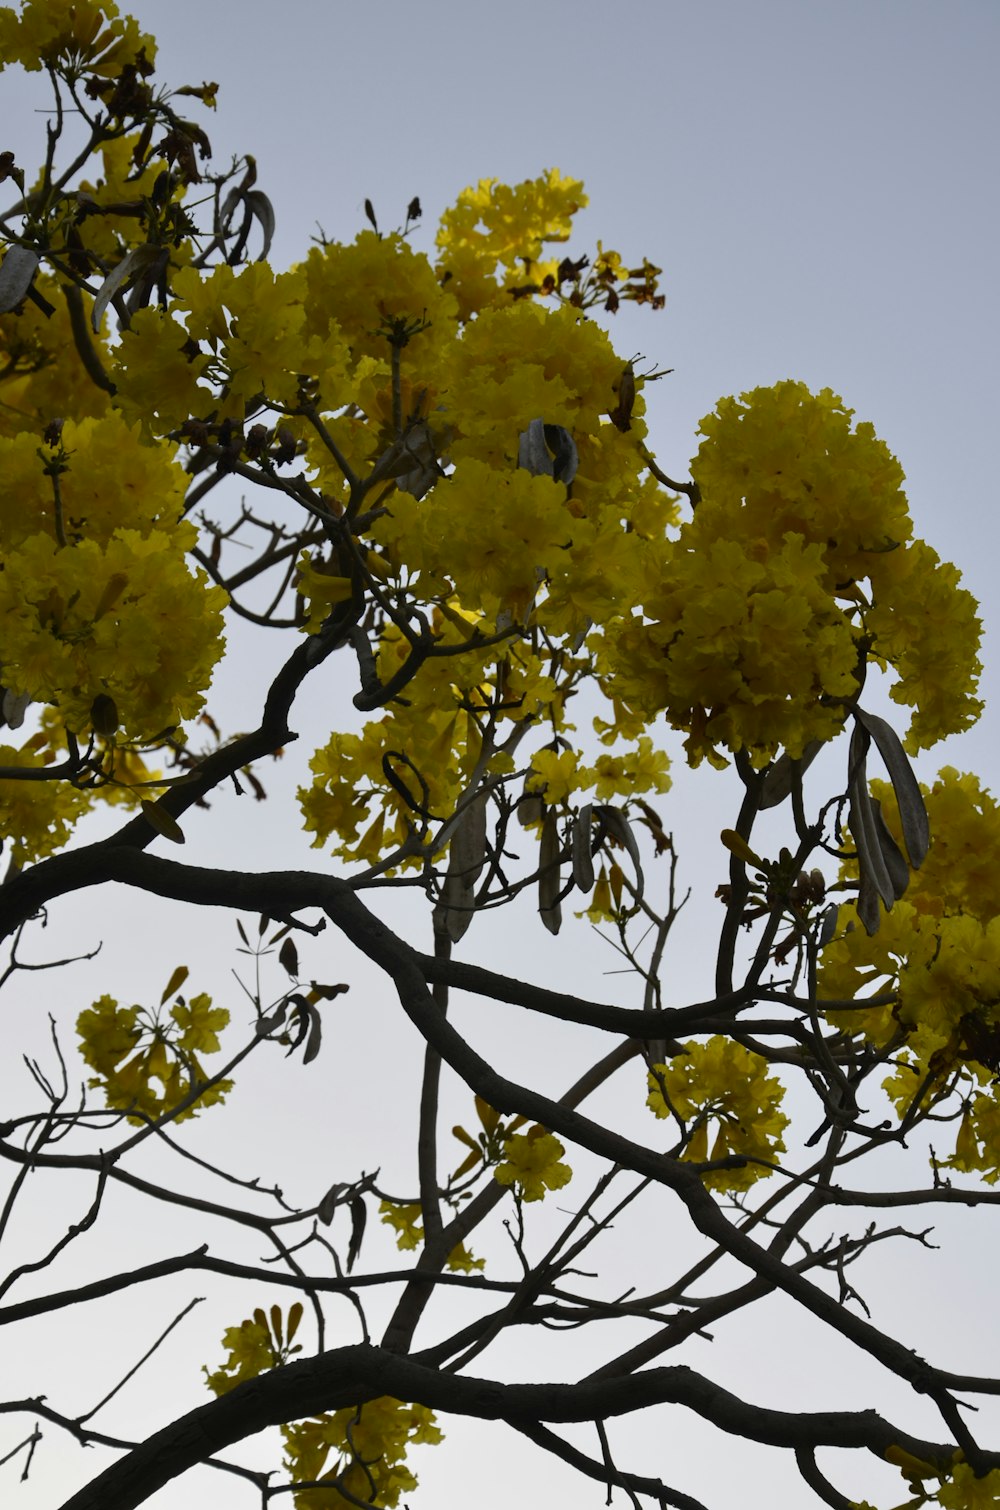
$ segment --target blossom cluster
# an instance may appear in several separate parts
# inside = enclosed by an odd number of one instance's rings
[[[710,1188],[724,1192],[747,1191],[757,1180],[769,1176],[785,1146],[782,1134],[789,1120],[781,1109],[784,1088],[763,1057],[720,1035],[703,1042],[692,1040],[667,1063],[653,1065],[649,1072],[647,1105],[658,1119],[672,1118],[684,1129],[683,1159],[698,1163],[731,1160],[730,1166],[704,1174],[704,1183]]]
[[[206,1107],[222,1102],[233,1084],[228,1079],[215,1079],[205,1070],[200,1056],[219,1052],[219,1034],[229,1021],[228,1009],[213,1006],[210,996],[202,992],[188,1001],[179,995],[167,1013],[163,1010],[172,990],[168,988],[158,1010],[135,1005],[123,1006],[107,993],[80,1014],[77,1021],[80,1054],[94,1073],[87,1084],[102,1091],[108,1107],[128,1113],[131,1120],[142,1123],[176,1111],[175,1121],[187,1120]]]

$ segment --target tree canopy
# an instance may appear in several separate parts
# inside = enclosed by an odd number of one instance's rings
[[[789,380],[721,399],[702,423],[690,468],[652,454],[646,420],[667,374],[615,350],[613,317],[623,304],[662,308],[663,272],[638,250],[573,244],[584,185],[553,168],[513,188],[484,178],[441,213],[431,246],[416,197],[387,225],[371,205],[353,242],[322,236],[285,272],[270,266],[275,214],[251,158],[214,166],[206,128],[217,85],[161,83],[154,40],[109,0],[27,0],[0,13],[0,64],[36,72],[49,109],[41,166],[0,152],[0,477],[0,789],[2,984],[68,963],[44,929],[58,900],[112,884],[237,918],[244,992],[224,1005],[181,963],[137,1001],[61,997],[29,1063],[34,1105],[0,1122],[0,1156],[10,1176],[0,1233],[26,1232],[31,1257],[3,1267],[1,1322],[14,1329],[64,1310],[76,1336],[98,1336],[115,1298],[140,1290],[155,1314],[159,1281],[190,1270],[226,1280],[233,1321],[221,1337],[186,1326],[191,1392],[141,1440],[109,1425],[121,1389],[155,1394],[156,1353],[84,1416],[60,1405],[58,1359],[49,1391],[0,1405],[12,1424],[0,1471],[30,1471],[63,1440],[114,1449],[63,1510],[126,1510],[196,1466],[243,1481],[247,1503],[395,1508],[417,1489],[414,1448],[446,1442],[450,1417],[492,1421],[579,1472],[581,1497],[706,1510],[698,1481],[677,1482],[666,1450],[634,1465],[615,1445],[622,1416],[694,1412],[719,1433],[795,1457],[805,1503],[874,1510],[839,1484],[865,1454],[902,1475],[894,1507],[1000,1505],[1000,1451],[970,1412],[1000,1393],[1000,1379],[960,1372],[961,1339],[895,1335],[864,1302],[864,1263],[879,1245],[927,1243],[927,1208],[965,1207],[970,1230],[1000,1195],[1000,808],[976,776],[948,767],[921,785],[910,758],[976,722],[979,620],[957,570],[914,534],[898,459],[836,393]],[[334,1142],[340,1177],[304,1205],[240,1169],[224,1128],[235,1086],[264,1057],[284,1085],[344,1053],[378,1106],[380,1054],[350,989],[361,956],[422,1044],[413,1123],[390,1111],[380,1135],[406,1151],[408,1186],[383,1183],[378,1138],[338,1114],[303,1135]],[[790,1412],[704,1368],[704,1338],[774,1298],[922,1399],[892,1414],[821,1388]],[[673,842],[671,762],[736,772],[740,798],[705,837],[721,858],[714,990],[707,1000],[673,1000],[668,962],[685,948],[683,864]],[[208,805],[239,801],[251,827],[285,747],[297,769],[299,821],[320,856],[310,869],[183,861]],[[501,1003],[527,1044],[537,1016],[592,1039],[591,1067],[567,1089],[491,1064],[453,999]],[[500,971],[473,962],[478,925],[499,908],[567,951],[565,990]],[[113,1255],[116,1188],[144,1200],[157,1261],[77,1283],[73,1256],[85,1233],[105,1231]],[[244,678],[245,733],[222,728],[211,687],[222,658],[266,636],[286,647],[276,676]],[[610,1000],[579,995],[568,965],[585,928],[608,936],[623,964]],[[634,1220],[687,1234],[629,1275],[612,1242]],[[515,1365],[523,1329],[546,1330],[545,1378],[522,1379]],[[329,709],[324,744],[299,758],[295,718],[305,704]],[[174,1210],[204,1215],[212,1239],[179,1255],[170,1230]],[[56,1194],[57,1236],[32,1240],[33,1180]],[[239,1444],[268,1427],[280,1431],[280,1455],[253,1462]],[[423,938],[414,943],[394,908],[400,896],[423,907]],[[334,935],[354,949],[334,976],[321,947]],[[900,1151],[932,1129],[930,1164]],[[582,1373],[572,1333],[585,1330],[594,1360]],[[464,1119],[446,1125],[457,1085]]]

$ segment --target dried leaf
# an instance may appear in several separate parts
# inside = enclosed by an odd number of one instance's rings
[[[14,694],[11,689],[4,688],[2,699],[2,723],[13,729],[19,728],[23,724],[26,711],[32,702],[29,694]]]
[[[824,911],[818,937],[818,947],[822,950],[831,942],[837,931],[840,907],[833,902]]]
[[[562,426],[547,424],[540,418],[530,422],[528,429],[520,434],[518,445],[518,465],[533,475],[546,475],[569,484],[575,476],[578,468],[578,454],[576,445],[570,432]]]
[[[519,823],[525,828],[543,820],[545,813],[545,805],[541,796],[534,794],[526,794],[519,802],[516,809]]]
[[[903,836],[911,866],[918,869],[926,856],[930,841],[930,833],[926,809],[915,774],[896,733],[886,721],[859,708],[854,708],[854,716],[875,742],[889,775],[899,810]]]
[[[451,840],[449,860],[449,872],[460,876],[468,888],[474,886],[481,874],[485,862],[488,796],[481,792],[466,808]]]
[[[132,248],[106,277],[95,298],[91,319],[93,330],[99,332],[105,311],[117,292],[132,279],[148,269],[162,254],[162,248],[148,243]]]
[[[644,888],[644,879],[638,845],[632,827],[622,811],[611,806],[601,805],[594,809],[606,832],[626,849],[636,872],[635,899],[636,903],[641,899]]]
[[[263,238],[263,245],[257,260],[262,261],[267,258],[272,242],[276,225],[274,208],[267,195],[255,188],[245,194],[246,204],[261,226]]]
[[[797,774],[804,774],[822,748],[824,741],[817,741],[808,742],[800,759],[793,759],[786,754],[779,756],[772,764],[768,770],[761,789],[760,808],[764,810],[780,805],[789,795]]]
[[[578,889],[588,895],[595,884],[595,875],[592,851],[592,805],[586,804],[579,813],[573,826],[572,843],[572,855],[574,882]]]
[[[39,259],[36,253],[18,246],[8,246],[3,261],[0,265],[0,313],[10,312],[18,306],[27,294],[39,265]]]
[[[559,904],[560,880],[559,870],[560,846],[556,812],[551,808],[546,814],[542,828],[539,863],[539,912],[543,923],[551,933],[558,934],[561,926],[561,908]]]
[[[435,915],[442,921],[447,936],[454,944],[463,938],[471,923],[475,909],[475,890],[465,883],[461,876],[448,873],[442,886],[440,903]]]

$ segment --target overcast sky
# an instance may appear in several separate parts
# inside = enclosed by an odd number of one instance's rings
[[[611,327],[620,352],[675,371],[648,394],[652,444],[670,475],[684,474],[699,420],[721,396],[788,377],[835,389],[885,440],[904,466],[917,532],[958,565],[983,606],[987,697],[997,688],[997,243],[998,54],[1000,10],[993,0],[840,0],[835,6],[783,0],[634,0],[619,10],[587,0],[546,4],[311,0],[143,0],[130,8],[158,38],[160,82],[220,82],[218,114],[202,114],[218,159],[250,151],[277,212],[276,268],[301,258],[312,234],[352,238],[370,197],[383,224],[397,224],[414,194],[423,201],[429,246],[438,213],[481,176],[516,182],[552,166],[583,179],[591,201],[570,251],[589,252],[598,238],[635,262],[646,255],[663,269],[664,313],[628,310]],[[104,989],[131,1001],[160,992],[173,965],[186,958],[222,1000],[236,939],[229,918],[186,920],[180,911],[107,892],[58,904],[51,912],[59,952],[106,940],[100,961],[64,972],[47,1001],[67,1026]],[[413,1041],[386,1000],[367,1002],[384,1046],[372,1087],[346,1052],[322,1073],[354,1114],[360,1152],[317,1147],[315,1120],[328,1094],[301,1088],[304,1072],[250,1081],[252,1091],[298,1129],[302,1199],[318,1179],[350,1178],[357,1164],[404,1170],[385,1134],[413,1086]],[[450,1426],[454,1447],[421,1453],[415,1510],[563,1502],[598,1506],[602,1495],[499,1435]],[[880,1319],[920,1347],[927,1288],[934,1283],[940,1338],[949,1322],[976,1332],[947,1358],[991,1368],[998,1340],[977,1240],[938,1255],[907,1252],[903,1275],[880,1271]],[[189,819],[188,858],[216,864],[235,854],[254,867],[324,862],[302,846],[295,807],[283,800],[330,719],[312,697],[298,715],[303,738],[281,773],[261,772],[278,794],[248,822],[232,797]],[[776,1404],[840,1404],[848,1361],[809,1351],[827,1345],[809,1332],[776,1341],[740,1322],[695,1364]],[[684,955],[671,962],[678,1000],[701,979],[711,947],[712,887],[722,874],[716,834],[733,816],[713,806],[711,775],[692,803],[664,809],[688,852],[686,879],[702,883]],[[108,1368],[74,1339],[65,1358],[66,1410],[92,1404],[173,1313],[172,1302],[151,1294],[106,1306]],[[734,1472],[715,1444],[691,1486],[715,1510],[738,1502],[743,1510],[797,1510],[805,1503],[795,1473],[773,1468],[772,1455],[734,1444]],[[580,923],[575,939],[533,941],[516,969],[615,999],[615,978],[594,986],[607,954]],[[165,1356],[169,1380],[128,1413],[102,1415],[105,1430],[151,1430],[200,1399],[186,1343]],[[0,77],[0,114],[30,175],[42,149],[43,79],[13,72]],[[528,1083],[559,1091],[606,1045],[532,1026]],[[48,1510],[80,1475],[79,1452],[51,1435],[29,1486],[0,1488],[26,1510]],[[978,731],[925,757],[920,770],[931,775],[947,760],[1000,785],[999,720],[989,709]],[[645,1416],[642,1469],[684,1482],[666,1462],[697,1462],[707,1437]],[[259,716],[252,670],[285,649],[255,644],[223,684],[228,733]],[[34,1055],[44,1047],[23,991],[0,1000],[8,1031]],[[39,1323],[27,1388],[53,1390],[51,1356],[64,1333]],[[113,1259],[139,1262],[138,1217],[123,1200]],[[259,1301],[212,1291],[204,1310],[228,1326]],[[224,1510],[250,1501],[230,1484],[198,1475],[197,1493]],[[840,1481],[856,1493],[881,1482],[886,1507],[904,1496],[899,1477],[872,1478],[867,1467]],[[500,1055],[509,1035],[495,1012],[468,1023]],[[178,1510],[191,1500],[193,1478],[156,1499],[158,1510]],[[332,951],[331,975],[363,981],[348,953]],[[108,1271],[108,1247],[86,1248],[87,1273]],[[509,956],[509,939],[483,932],[486,957]],[[25,1392],[23,1354],[5,1391]],[[260,1173],[297,1183],[260,1154]],[[774,1360],[787,1344],[795,1361],[778,1377]],[[63,1216],[37,1207],[39,1232]],[[179,1225],[174,1252],[200,1238]],[[226,1152],[227,1118],[221,1116],[216,1147]],[[476,1453],[496,1453],[485,1480]],[[198,1285],[171,1289],[182,1305]]]

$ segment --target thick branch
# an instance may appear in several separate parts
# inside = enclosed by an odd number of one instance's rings
[[[726,1432],[791,1450],[824,1446],[869,1450],[881,1459],[890,1447],[898,1446],[925,1461],[950,1464],[953,1446],[921,1441],[901,1432],[874,1411],[797,1413],[774,1410],[748,1403],[687,1367],[660,1368],[610,1381],[587,1381],[577,1384],[511,1384],[441,1373],[415,1360],[362,1344],[331,1351],[279,1369],[237,1387],[165,1427],[66,1501],[61,1510],[133,1510],[172,1479],[216,1453],[266,1428],[354,1405],[386,1394],[442,1412],[527,1426],[540,1421],[559,1423],[601,1420],[668,1403],[684,1405]],[[983,1455],[986,1467],[1000,1466],[1000,1452]]]

